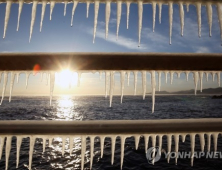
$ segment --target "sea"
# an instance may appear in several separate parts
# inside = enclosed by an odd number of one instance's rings
[[[151,113],[152,105],[151,96],[147,96],[144,101],[141,96],[124,96],[122,105],[120,102],[120,96],[114,96],[112,107],[109,107],[109,99],[102,96],[58,96],[53,97],[52,106],[49,105],[49,97],[13,97],[11,103],[8,103],[8,98],[6,97],[3,103],[0,107],[0,120],[68,120],[66,121],[74,120],[82,121],[93,120],[137,120],[160,119],[179,119],[202,118],[222,118],[222,99],[212,99],[212,95],[156,95],[155,113]],[[140,136],[139,149],[135,150],[135,142],[133,137],[126,138],[123,165],[123,170],[182,169],[187,169],[210,170],[222,168],[222,158],[205,158],[207,157],[194,158],[194,163],[192,167],[190,158],[178,158],[177,166],[175,163],[175,159],[171,158],[168,164],[164,154],[162,154],[160,159],[153,165],[147,160],[144,145],[144,138]],[[72,154],[69,154],[69,144],[68,139],[66,140],[65,153],[62,157],[62,138],[54,138],[52,144],[49,148],[47,141],[45,152],[43,154],[42,142],[42,138],[37,138],[35,144],[32,165],[32,169],[37,170],[77,170],[81,169],[81,139],[75,137]],[[120,137],[116,140],[114,164],[111,166],[111,139],[107,137],[104,144],[104,155],[101,159],[100,142],[99,138],[95,138],[93,166],[92,167],[93,170],[120,170]],[[29,138],[24,138],[22,142],[20,153],[20,160],[18,170],[28,169],[29,147]],[[13,136],[8,169],[12,170],[16,169],[16,137]],[[184,142],[180,139],[179,151],[190,152],[190,138],[188,134]],[[90,138],[86,139],[87,144],[85,156],[85,169],[90,169]],[[4,148],[2,158],[0,161],[0,169],[5,170],[5,150]],[[218,136],[218,152],[222,152],[222,135]],[[199,136],[196,136],[196,141],[195,150],[200,152],[200,145]],[[167,150],[166,135],[163,138],[163,150]],[[172,139],[172,151],[174,151],[174,139]],[[153,146],[150,138],[148,147]],[[213,150],[213,144],[210,149]],[[205,144],[205,151],[207,149]],[[158,146],[158,137],[157,144]]]

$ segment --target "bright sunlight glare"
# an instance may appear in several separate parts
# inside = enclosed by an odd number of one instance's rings
[[[72,86],[76,86],[78,81],[78,77],[77,73],[73,72],[72,72],[68,69],[64,69],[66,70],[63,70],[59,73],[57,73],[56,81],[56,85],[57,84],[62,88],[67,88]]]

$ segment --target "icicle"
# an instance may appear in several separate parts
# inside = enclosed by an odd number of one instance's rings
[[[119,1],[115,2],[117,3],[117,26],[116,37],[118,40],[119,27],[121,18],[122,10],[122,1],[117,0]]]
[[[80,86],[81,78],[82,73],[80,72],[78,72],[78,82],[77,86],[79,87]]]
[[[121,71],[121,103],[122,105],[123,95],[124,88],[125,78],[125,71]]]
[[[168,71],[163,72],[165,73],[165,80],[167,84]]]
[[[159,135],[159,155],[161,155],[162,145],[162,135]]]
[[[222,12],[221,3],[219,2],[218,1],[217,5],[218,19],[220,28],[221,42],[222,40]],[[222,46],[222,43],[221,44]]]
[[[93,160],[94,152],[94,138],[96,137],[92,136],[90,138],[90,170],[92,169]]]
[[[189,5],[191,4],[187,3],[186,6],[187,12],[189,12]]]
[[[90,1],[86,1],[86,18],[88,18],[89,12]]]
[[[218,85],[220,88],[220,71],[218,71],[217,74]]]
[[[188,81],[189,75],[189,71],[187,71],[185,72],[186,76],[186,80]]]
[[[94,25],[93,38],[93,43],[95,43],[96,30],[97,26],[97,22],[99,9],[99,2],[100,1],[96,0],[94,4],[94,13],[95,11],[94,16]]]
[[[114,161],[115,148],[116,140],[116,136],[111,136],[111,156],[112,154],[111,159],[111,165],[113,165]]]
[[[154,149],[154,151],[152,153],[152,163],[154,166],[155,157],[156,143],[156,135],[151,135],[152,145],[152,146]]]
[[[48,72],[44,73],[46,74],[46,85],[48,85],[48,83],[49,73]]]
[[[20,73],[18,71],[16,74],[17,80],[17,84],[19,81],[19,77]]]
[[[205,141],[204,137],[204,133],[200,133],[202,134],[199,134],[200,139],[201,151],[202,152],[204,152]]]
[[[114,80],[115,82],[114,75],[114,71],[111,71],[110,78],[110,107],[112,106],[112,102],[114,87],[114,82],[115,84]]]
[[[110,18],[111,8],[111,3],[112,2],[108,1],[106,3],[106,12],[105,16],[106,20],[105,23],[106,21],[106,30],[105,37],[107,40],[108,36],[109,22]]]
[[[12,2],[11,0],[7,0],[6,3],[5,19],[4,27],[4,31],[3,38],[5,38],[7,28],[10,15],[11,6]]]
[[[34,0],[33,3],[32,10],[31,21],[30,30],[29,43],[31,40],[32,34],[35,20],[36,14],[36,12],[38,1]]]
[[[2,72],[0,70],[0,81],[1,83],[2,76]]]
[[[11,76],[10,87],[10,91],[9,102],[11,102],[12,91],[14,83],[15,75],[15,73],[13,72],[11,72]]]
[[[19,136],[17,138],[17,157],[16,164],[16,168],[18,168],[19,163],[20,151],[22,140],[23,138]]]
[[[195,90],[195,94],[196,96],[198,82],[199,81],[199,77],[198,72],[194,72],[193,74],[194,78]]]
[[[146,91],[146,71],[142,71],[142,81],[143,95],[143,101],[145,99]]]
[[[111,73],[106,71],[105,74],[105,97],[107,97],[108,89],[108,81],[110,74]]]
[[[71,141],[69,143],[70,155],[72,155],[73,143],[73,139],[74,141],[73,137],[69,137],[69,141]]]
[[[190,134],[191,148],[191,166],[193,166],[194,157],[195,143],[195,134]]]
[[[66,12],[68,1],[64,1],[64,16],[66,16]]]
[[[179,144],[179,136],[177,133],[175,136],[174,134],[175,146],[175,155],[176,153],[175,158],[175,164],[177,165],[178,154]]]
[[[55,79],[55,74],[56,73],[52,72],[50,74],[50,107],[52,104],[52,97],[54,89]]]
[[[138,1],[138,46],[140,47],[141,40],[141,36],[142,24],[143,10],[143,2],[142,1]]]
[[[158,89],[160,92],[161,82],[161,72],[159,70],[158,75]]]
[[[186,134],[181,135],[182,137],[182,142],[185,142],[186,136]]]
[[[145,149],[145,153],[147,153],[148,146],[149,140],[149,135],[144,135]]]
[[[42,11],[41,15],[40,28],[40,33],[42,31],[42,27],[44,18],[45,12],[47,1],[45,0],[43,1],[42,2]]]
[[[17,28],[17,32],[19,29],[20,18],[23,6],[24,0],[19,0],[19,4],[18,15]]]
[[[62,140],[62,156],[64,156],[65,147],[66,137],[63,137]]]
[[[137,83],[137,77],[138,71],[134,71],[134,95],[136,95]]]
[[[140,135],[136,135],[134,136],[135,142],[135,149],[138,150],[139,143],[140,137]]]
[[[130,75],[130,71],[127,71],[127,77],[128,85],[129,87]]]
[[[208,83],[208,77],[209,73],[207,72],[205,72],[206,80]]]
[[[154,1],[152,2],[153,16],[153,33],[155,30],[155,25],[156,11],[156,2]]]
[[[179,2],[180,18],[181,28],[181,36],[183,36],[184,26],[184,12],[183,3],[181,2]]]
[[[155,92],[156,84],[155,75],[155,71],[151,71],[151,77],[152,91],[152,113],[154,113],[155,99]]]
[[[78,0],[73,0],[73,4],[72,13],[71,22],[71,26],[73,26],[73,19],[75,11],[76,8],[78,4]]]
[[[122,168],[124,157],[124,152],[125,142],[126,136],[121,136],[121,167],[120,165],[121,169],[122,170]]]
[[[101,159],[103,157],[104,143],[105,137],[103,136],[100,137],[100,141],[101,153]]]
[[[30,74],[27,70],[26,72],[26,88],[27,90],[29,76]]]
[[[4,98],[5,92],[7,86],[8,78],[8,72],[4,71],[4,81],[2,93],[2,96],[0,106],[2,103]]]
[[[173,3],[171,2],[168,3],[169,7],[169,25],[170,29],[169,32],[170,40],[169,44],[171,45],[172,43],[172,39],[171,41],[172,37],[172,31],[173,17]]]
[[[159,22],[161,25],[161,21],[162,9],[162,2],[160,2],[158,3],[159,9]]]
[[[46,142],[46,138],[44,137],[42,138],[43,142],[43,152],[45,152]]]
[[[35,142],[35,137],[30,137],[30,142],[29,155],[29,170],[31,170],[32,165],[32,161],[33,153]]]
[[[214,145],[214,152],[217,152],[217,143],[218,137],[218,133],[213,133],[213,137]]]
[[[5,137],[2,137],[1,135],[0,140],[0,161],[2,157],[2,155],[4,145]]]
[[[173,80],[173,76],[174,72],[172,71],[170,71],[170,76],[171,84],[172,86]]]
[[[180,77],[181,72],[177,72],[177,78],[181,78]]]
[[[52,146],[52,144],[53,138],[51,137],[49,137],[49,140],[48,145],[51,146]]]
[[[215,79],[215,72],[211,72],[212,78],[213,83]]]
[[[130,6],[131,2],[127,1],[126,3],[127,9],[127,28],[128,30],[129,22],[129,18],[130,10]]]
[[[8,163],[11,149],[11,143],[12,137],[11,136],[7,136],[6,144],[5,153],[5,163],[6,161],[5,165],[5,169],[7,170],[8,168]]]
[[[167,140],[168,154],[167,161],[169,164],[171,150],[172,140],[172,135],[168,134],[170,135],[167,135]]]
[[[84,162],[85,158],[84,160],[85,156],[86,144],[86,140],[85,136],[82,136],[81,139],[82,139],[81,144],[81,170],[85,169],[84,168]]]
[[[209,132],[207,135],[207,141],[208,139],[207,146],[207,152],[210,152],[211,142],[211,134]]]
[[[201,36],[201,4],[202,3],[198,2],[196,4],[197,11],[198,23],[198,35],[200,39]]]
[[[212,15],[213,17],[212,12],[213,14],[212,10],[212,6],[210,2],[207,2],[206,5],[207,13],[208,17],[209,31],[209,35],[211,38],[212,34]]]
[[[203,71],[201,71],[199,72],[200,76],[200,92],[202,92],[202,87],[203,87],[202,83],[203,77]]]
[[[52,18],[52,13],[56,2],[54,1],[56,0],[51,0],[50,3],[50,21]]]

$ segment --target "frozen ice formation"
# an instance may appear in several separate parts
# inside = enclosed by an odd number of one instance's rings
[[[137,0],[138,10],[138,43],[140,47],[143,13],[143,8],[144,4],[149,4],[152,6],[153,14],[153,32],[155,31],[156,13],[156,9],[158,4],[159,12],[159,23],[161,23],[162,5],[168,5],[169,21],[169,44],[173,43],[172,42],[173,15],[174,3],[179,6],[180,19],[181,31],[181,36],[183,36],[184,28],[184,16],[185,18],[184,9],[185,4],[188,12],[189,10],[189,5],[194,5],[196,8],[197,14],[198,36],[201,37],[201,12],[202,6],[206,6],[207,12],[207,16],[209,27],[209,36],[212,36],[212,18],[213,14],[212,5],[216,5],[217,9],[218,20],[220,28],[221,39],[222,41],[222,2],[217,1],[205,0],[207,1],[202,0],[193,2],[185,0],[178,0],[177,2],[168,0],[164,1],[154,0],[145,0],[147,1]],[[88,19],[89,13],[89,9],[90,3],[94,3],[94,22],[93,39],[93,43],[95,42],[97,23],[100,3],[106,3],[105,12],[105,26],[106,24],[105,32],[105,38],[109,37],[108,36],[109,25],[109,21],[111,10],[111,3],[115,2],[117,5],[117,27],[116,34],[118,40],[119,29],[121,20],[122,10],[122,4],[125,3],[127,8],[127,12],[126,17],[127,22],[126,26],[128,30],[129,24],[130,8],[130,4],[135,2],[129,0],[125,1],[120,0],[112,1],[108,0],[104,2],[99,0],[91,1],[87,0],[85,1],[81,1],[75,0],[71,1],[63,0],[65,1],[50,0],[52,1],[45,0],[39,1],[35,0],[31,1],[25,0],[18,0],[19,7],[18,11],[18,15],[17,32],[19,28],[20,18],[22,10],[23,4],[33,2],[31,17],[30,33],[29,42],[31,38],[36,15],[36,9],[38,4],[42,5],[41,19],[40,24],[40,33],[42,29],[46,6],[48,3],[50,6],[50,20],[52,19],[52,15],[54,7],[55,7],[56,3],[64,3],[64,15],[66,15],[66,10],[67,4],[73,3],[71,18],[71,27],[73,24],[73,19],[75,11],[77,7],[78,3],[86,3],[86,16]],[[15,3],[11,0],[5,0],[6,5],[4,27],[3,38],[5,38],[9,19],[10,17],[10,12],[12,3]]]
[[[135,141],[135,149],[137,150],[140,142],[140,138],[144,136],[144,141],[145,143],[144,148],[147,153],[149,138],[152,142],[152,147],[156,148],[158,138],[159,155],[162,149],[162,140],[163,136],[167,136],[167,152],[170,156],[171,149],[173,139],[175,143],[175,164],[177,164],[178,155],[179,149],[179,139],[180,135],[182,140],[181,142],[185,142],[186,136],[189,135],[190,139],[191,153],[190,151],[191,157],[191,165],[192,167],[194,162],[195,142],[195,137],[198,136],[200,140],[201,149],[202,153],[205,149],[209,153],[211,146],[211,135],[213,138],[214,152],[217,152],[218,135],[222,133],[218,132],[209,132],[205,133],[199,132],[201,133],[187,133],[157,134],[127,134],[129,135],[122,134],[118,135],[114,134],[98,135],[85,135],[73,136],[69,135],[63,136],[53,135],[47,136],[49,135],[18,135],[16,136],[17,140],[16,144],[17,150],[16,159],[16,167],[20,166],[19,165],[19,161],[21,146],[22,142],[24,138],[30,138],[29,147],[29,163],[28,168],[31,170],[32,168],[32,159],[34,151],[35,142],[37,138],[42,138],[43,152],[45,152],[45,148],[47,144],[46,142],[48,139],[48,146],[51,146],[54,138],[61,137],[62,141],[62,147],[61,151],[63,157],[65,152],[72,154],[74,139],[80,137],[81,139],[81,169],[83,170],[85,161],[86,143],[86,138],[90,137],[90,169],[92,169],[94,152],[94,141],[97,136],[100,140],[101,157],[103,156],[104,142],[105,138],[111,138],[111,163],[113,166],[114,160],[114,154],[116,143],[116,138],[120,136],[121,144],[120,169],[122,169],[124,157],[124,153],[125,143],[128,137],[134,137]],[[5,152],[5,164],[6,170],[8,169],[8,165],[10,154],[12,137],[16,135],[5,135],[6,136],[0,135],[0,160],[1,158],[5,141],[6,139]],[[65,144],[68,137],[69,141],[69,149],[65,151]],[[170,158],[168,155],[167,160],[169,164]],[[206,135],[207,143],[205,140],[204,135]],[[205,147],[205,143],[208,145]]]
[[[147,75],[151,75],[150,83],[151,85],[152,107],[152,113],[154,112],[155,100],[155,93],[157,88],[159,92],[160,91],[161,85],[161,73],[164,73],[166,82],[167,83],[168,72],[170,75],[170,83],[173,83],[174,74],[176,74],[179,79],[182,72],[184,72],[186,76],[186,80],[188,81],[189,75],[191,72],[193,76],[194,88],[194,93],[196,96],[198,88],[198,83],[200,86],[200,92],[202,92],[203,86],[203,80],[204,74],[208,82],[208,75],[211,74],[212,76],[212,81],[215,81],[216,76],[218,86],[220,86],[220,71],[154,71],[155,70],[147,71],[142,70],[134,71],[136,70],[129,71],[122,71],[105,71],[105,97],[107,97],[109,91],[110,107],[112,107],[112,102],[115,86],[115,74],[120,74],[120,96],[121,94],[120,102],[123,103],[124,89],[126,80],[129,87],[130,81],[130,73],[133,73],[134,80],[133,85],[134,83],[134,95],[136,95],[137,91],[138,76],[138,72],[141,72],[142,92],[142,97],[144,101],[147,91]],[[3,73],[3,83],[2,96],[1,100],[0,105],[2,104],[4,98],[8,80],[9,73],[11,78],[10,80],[9,103],[11,100],[14,84],[15,75],[17,78],[17,83],[19,80],[19,75],[23,72],[17,71],[5,71],[0,73],[0,81]],[[52,104],[52,100],[56,76],[56,71],[40,71],[41,77],[41,82],[43,78],[43,74],[46,74],[46,86],[49,80],[50,90],[49,94],[50,98],[50,105]],[[33,71],[25,71],[26,77],[26,88],[27,88],[30,75]],[[84,72],[82,71],[77,72],[78,77],[78,81],[77,86],[80,86],[81,76]],[[102,75],[102,71],[99,71],[100,79]],[[155,82],[158,81],[158,88]],[[71,83],[71,78],[70,79],[70,85]],[[71,76],[74,74],[70,74]]]

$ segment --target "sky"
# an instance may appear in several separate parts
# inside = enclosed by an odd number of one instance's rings
[[[202,6],[202,25],[201,38],[198,37],[198,29],[197,22],[196,7],[191,4],[189,12],[186,11],[186,7],[184,5],[185,13],[184,37],[180,36],[180,26],[179,9],[178,5],[174,5],[173,24],[172,45],[169,45],[169,27],[168,6],[164,5],[162,11],[162,23],[159,24],[158,15],[159,11],[158,6],[156,13],[155,32],[152,31],[153,24],[152,13],[152,6],[147,4],[143,6],[143,24],[141,38],[141,46],[138,48],[138,10],[136,4],[131,4],[130,10],[129,29],[126,29],[126,4],[122,4],[122,12],[118,40],[116,40],[116,3],[111,4],[111,14],[109,26],[109,32],[108,39],[105,39],[105,4],[100,4],[97,29],[95,43],[93,44],[94,6],[94,4],[90,4],[89,13],[89,18],[86,18],[86,4],[79,3],[76,9],[72,27],[70,26],[71,18],[72,4],[67,4],[67,9],[66,16],[64,16],[64,4],[56,4],[54,8],[51,21],[49,20],[50,10],[49,5],[47,5],[43,24],[42,32],[39,31],[41,14],[41,3],[37,7],[37,12],[31,41],[29,44],[29,38],[32,4],[24,4],[21,15],[19,31],[16,31],[17,26],[18,8],[18,4],[13,4],[11,8],[11,12],[5,39],[0,38],[0,52],[148,52],[189,53],[221,53],[222,51],[219,26],[216,7],[213,7],[213,16],[212,37],[209,37],[209,29],[205,6]],[[57,82],[55,85],[55,94],[92,95],[103,95],[105,90],[105,78],[103,73],[101,81],[98,74],[84,73],[81,78],[81,84],[79,88],[75,85],[71,89],[62,87]],[[46,85],[46,75],[43,76],[42,83],[40,73],[34,76],[30,74],[28,89],[25,88],[25,74],[20,74],[19,83],[15,83],[13,91],[14,95],[45,95],[49,94],[49,86]],[[165,84],[165,77],[162,73],[161,85],[162,84],[161,90],[166,91],[173,91],[193,89],[194,85],[192,78],[192,74],[190,74],[188,83],[186,82],[184,73],[179,80],[175,73],[173,85],[169,83]],[[3,36],[5,10],[5,4],[0,4],[0,32]],[[131,72],[130,81],[129,88],[126,81],[125,94],[133,94],[134,77]],[[119,73],[115,73],[116,83],[114,94],[120,94],[120,79]],[[210,82],[206,82],[204,77],[204,88],[217,87],[217,78],[214,83],[209,75]],[[139,72],[138,79],[138,94],[142,94],[141,83],[141,75]],[[147,73],[147,92],[151,92],[150,81],[150,75]],[[10,82],[8,81],[6,95],[8,95]],[[3,81],[1,81],[0,88],[3,86]]]

